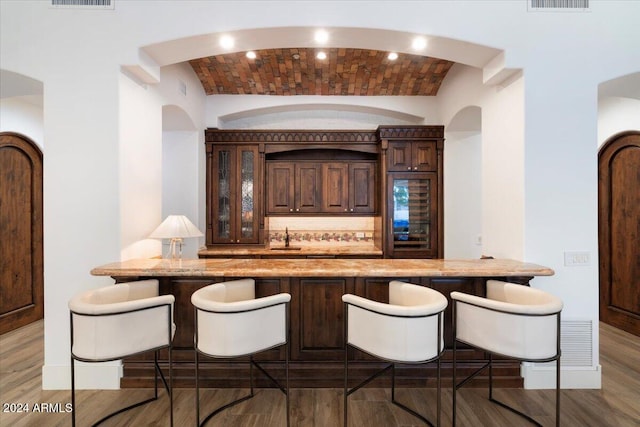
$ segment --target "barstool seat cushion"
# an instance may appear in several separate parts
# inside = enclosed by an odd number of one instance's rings
[[[487,280],[487,297],[485,298],[458,292],[451,292],[451,298],[465,304],[456,305],[456,335],[458,340],[494,353],[526,360],[541,360],[556,356],[558,327],[556,314],[562,310],[563,304],[560,299],[544,291],[526,286],[494,280]]]
[[[197,350],[212,357],[232,357],[248,355],[287,343],[286,319],[286,304],[290,301],[291,295],[284,293],[255,299],[255,281],[251,279],[242,279],[209,285],[194,292],[191,298],[192,303],[197,309],[198,338],[197,343]]]
[[[175,324],[171,323],[171,334],[168,330],[168,325],[173,316],[173,306],[175,299],[173,295],[159,295],[158,280],[144,280],[130,283],[122,283],[84,292],[72,298],[68,304],[73,320],[73,344],[72,351],[76,358],[88,360],[113,360],[130,355],[169,345],[175,331]],[[166,306],[170,304],[170,311]]]
[[[348,343],[371,354],[387,360],[403,362],[420,362],[435,358],[444,346],[442,337],[438,337],[438,313],[447,307],[447,299],[441,293],[426,287],[392,280],[389,284],[389,305],[350,294],[342,295],[343,302],[348,303]]]

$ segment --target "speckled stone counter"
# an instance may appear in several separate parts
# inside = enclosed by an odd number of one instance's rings
[[[445,260],[413,259],[311,259],[302,257],[295,259],[252,258],[216,258],[175,261],[162,259],[139,259],[113,263],[94,268],[90,273],[99,276],[111,276],[118,281],[157,278],[160,284],[160,293],[175,295],[174,318],[176,326],[173,353],[174,387],[193,387],[193,357],[194,313],[190,298],[194,291],[212,283],[239,278],[254,278],[256,282],[256,298],[285,292],[290,294],[290,344],[288,353],[292,387],[343,387],[344,333],[344,310],[342,295],[350,293],[385,303],[388,299],[388,282],[397,279],[433,288],[448,296],[453,290],[483,296],[486,291],[486,280],[496,278],[526,285],[537,276],[548,276],[554,273],[551,269],[536,264],[504,259]],[[247,387],[245,366],[235,361],[231,363],[210,359],[201,365],[202,387]],[[121,387],[153,387],[154,368],[144,358],[125,360]],[[398,383],[408,386],[434,385],[434,367],[412,366],[398,368]],[[451,305],[444,314],[444,336],[445,346],[443,387],[451,387],[450,364],[453,339]],[[519,363],[499,361],[500,376],[497,387],[522,387]],[[379,363],[364,354],[354,352],[354,362],[350,367],[350,378],[363,379]],[[487,358],[473,349],[457,348],[457,359],[468,369],[474,369]],[[268,351],[259,357],[278,366],[287,357],[283,348]],[[258,379],[258,386],[270,386],[269,382]],[[480,382],[487,379],[479,375]]]
[[[475,259],[471,260],[423,259],[204,259],[175,261],[163,259],[137,259],[113,263],[94,268],[91,275],[122,277],[130,276],[159,277],[252,277],[256,278],[279,277],[512,277],[517,276],[521,277],[548,276],[555,274],[550,268],[530,263],[505,259]]]

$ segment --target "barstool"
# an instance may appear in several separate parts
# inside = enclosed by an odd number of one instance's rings
[[[440,425],[441,399],[440,358],[444,351],[443,330],[443,313],[448,304],[445,296],[430,288],[398,281],[391,281],[389,285],[389,304],[372,301],[349,293],[342,297],[345,307],[344,413],[344,426],[348,426],[348,396],[390,369],[392,370],[392,403],[432,426],[432,422],[414,410],[397,401],[395,397],[395,363],[412,364],[420,364],[437,361],[437,425]],[[353,388],[348,389],[348,349],[349,346],[391,363]]]
[[[494,280],[487,280],[486,298],[452,291],[454,340],[453,375],[453,425],[456,425],[456,398],[457,390],[489,366],[489,400],[501,406],[539,426],[538,422],[524,413],[509,406],[493,397],[493,376],[492,367],[494,355],[527,362],[556,362],[556,426],[560,426],[560,314],[564,304],[560,299],[541,290],[522,285]],[[457,364],[456,352],[457,342],[461,342],[489,353],[489,361],[458,384],[456,374]]]
[[[257,368],[285,394],[286,402],[286,422],[289,427],[289,347],[289,304],[291,295],[284,293],[255,299],[255,281],[250,278],[213,284],[202,288],[193,293],[191,298],[195,313],[195,334],[194,338],[196,389],[196,421],[198,426],[204,425],[214,416],[224,410],[254,396],[253,375],[253,365]],[[214,358],[232,358],[249,356],[249,364],[250,394],[220,407],[214,410],[200,422],[199,363],[199,354]],[[258,364],[252,356],[258,353],[281,346],[285,346],[285,379],[286,383],[284,387]]]
[[[167,391],[170,408],[170,425],[173,426],[172,373],[172,340],[175,329],[173,322],[173,306],[175,299],[173,295],[158,295],[158,280],[146,280],[113,285],[81,293],[69,301],[70,318],[72,413],[72,425],[75,426],[77,407],[75,401],[75,361],[90,362],[103,362],[112,361],[147,352],[154,351],[155,387],[154,396],[113,412],[96,422],[95,426],[120,413],[156,400],[158,396],[158,373]],[[169,381],[166,380],[158,363],[158,351],[164,348],[168,348],[169,368]]]

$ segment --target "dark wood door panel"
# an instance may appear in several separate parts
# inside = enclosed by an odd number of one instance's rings
[[[42,193],[42,154],[34,143],[21,135],[10,133],[0,133],[0,227],[2,234],[0,241],[0,292],[0,333],[7,332],[42,318],[44,314],[43,264]]]
[[[267,168],[267,213],[288,213],[293,212],[295,206],[294,201],[295,194],[294,189],[294,165],[282,163],[268,163]]]
[[[617,135],[603,145],[599,154],[599,233],[600,285],[600,320],[631,333],[640,336],[640,250],[640,166],[640,132],[633,131]]]
[[[309,163],[296,164],[295,195],[296,205],[295,212],[302,212],[313,213],[321,211],[321,204],[322,184],[321,179],[322,169],[321,164]]]
[[[333,278],[327,279],[307,278],[292,279],[291,289],[292,297],[292,306],[291,319],[295,333],[292,337],[291,360],[342,360],[344,343],[344,313],[342,299],[342,295],[346,293],[353,293],[353,278]]]
[[[349,206],[349,167],[347,163],[324,163],[322,166],[322,211],[326,212],[343,213],[348,212]]]
[[[437,163],[436,146],[436,142],[414,142],[412,150],[413,164],[413,171],[436,171],[438,168]]]
[[[369,163],[359,163],[351,164],[349,170],[349,190],[350,198],[349,207],[351,212],[362,213],[372,213],[376,212],[376,200],[375,196],[377,191],[377,170],[375,162]]]

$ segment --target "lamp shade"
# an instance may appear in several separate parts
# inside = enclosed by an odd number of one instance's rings
[[[157,238],[159,239],[200,237],[204,235],[185,215],[170,215],[148,236],[151,238]]]

